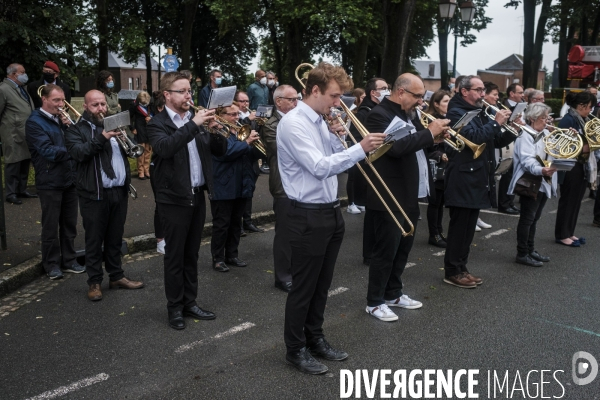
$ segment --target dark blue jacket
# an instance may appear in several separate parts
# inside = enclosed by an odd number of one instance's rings
[[[75,165],[71,157],[67,151],[64,138],[64,131],[67,127],[54,121],[37,108],[31,114],[26,123],[26,138],[35,172],[35,181],[37,190],[55,190],[67,188],[74,184],[75,178]]]
[[[207,107],[210,96],[211,91],[212,89],[210,83],[205,86],[204,86],[200,92],[198,100],[198,106],[206,108]]]
[[[245,141],[239,141],[233,133],[227,140],[227,150],[225,155],[219,157],[213,156],[213,167],[214,189],[213,195],[211,200],[232,200],[238,198],[252,198],[255,187],[256,174],[252,167],[252,163],[260,157],[260,153],[253,146],[249,146]]]

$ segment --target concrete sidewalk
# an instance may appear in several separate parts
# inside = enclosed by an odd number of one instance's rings
[[[24,199],[22,206],[5,203],[7,242],[7,251],[0,251],[0,297],[5,295],[36,278],[44,273],[41,263],[41,210],[39,199]],[[132,253],[150,249],[156,246],[153,222],[155,203],[149,180],[142,181],[132,176],[132,183],[137,190],[138,196],[137,200],[129,199],[128,214],[124,232],[124,238],[127,243],[128,252]],[[260,175],[253,199],[253,219],[256,225],[274,221],[272,210],[272,197],[268,189],[268,175]],[[78,235],[75,241],[76,250],[84,250],[84,231],[80,215],[78,221]],[[339,197],[345,196],[347,175],[344,173],[339,175]],[[203,236],[210,236],[212,216],[208,204],[206,220]],[[35,188],[30,188],[29,192],[35,192]]]

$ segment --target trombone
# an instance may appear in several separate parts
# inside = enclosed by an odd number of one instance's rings
[[[81,118],[81,114],[71,105],[65,100],[62,101],[67,109],[65,110],[64,108],[60,107],[58,108],[60,113],[66,118],[73,124],[77,123]],[[45,85],[42,85],[38,87],[37,91],[38,97],[42,98],[41,97],[41,93]],[[69,111],[73,113],[76,117],[76,119],[74,122],[70,116]]]
[[[523,133],[522,129],[523,128],[514,126],[512,122],[508,121],[501,126],[515,136],[518,137]],[[494,111],[497,112],[501,110],[499,108],[495,106],[490,104],[484,100],[482,100],[483,103],[485,107],[483,108],[484,112],[487,117],[493,120],[495,119],[495,116],[488,111],[490,108]]]
[[[466,146],[470,148],[474,154],[473,159],[477,158],[482,154],[486,147],[486,143],[478,145],[470,141],[461,135],[457,132],[450,128],[450,129],[445,130],[452,136],[452,140],[448,138],[444,140],[448,145],[457,151],[461,152],[464,148]],[[433,121],[437,119],[424,111],[420,111],[421,115],[420,120],[421,124],[426,128],[427,128],[429,124],[429,120]],[[429,104],[426,102],[424,103],[429,110]]]
[[[385,201],[373,182],[360,164],[356,164],[358,168],[363,175],[390,215],[401,231],[403,237],[414,235],[414,226],[403,209],[393,195],[391,191],[373,165],[370,157],[365,157],[365,163],[369,165],[375,176],[380,182],[407,222],[410,228],[408,233],[403,227]],[[350,111],[343,101],[339,102],[354,125],[363,137],[370,134],[358,119],[355,114]],[[333,107],[334,116],[344,129],[346,133],[356,145],[357,141],[350,132],[340,115],[338,110]],[[309,67],[313,70],[314,66],[308,63],[301,63],[296,69],[295,74],[296,78],[304,89],[306,85],[298,75],[298,71],[303,67]],[[344,147],[348,148],[346,142],[338,135],[336,135]],[[379,149],[386,145],[385,142]],[[389,148],[392,144],[388,143]],[[387,148],[381,155],[388,150]],[[324,116],[329,120],[328,116]]]

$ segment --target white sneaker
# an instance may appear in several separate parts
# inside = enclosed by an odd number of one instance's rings
[[[165,252],[165,248],[166,242],[163,238],[163,240],[159,242],[157,242],[157,252],[163,254],[164,256]]]
[[[365,212],[366,210],[365,206],[356,205],[356,206],[361,212]]]
[[[477,226],[484,229],[490,229],[492,227],[491,225],[486,223],[479,218],[478,217]]]
[[[402,295],[402,296],[394,300],[390,301],[386,301],[386,305],[390,307],[399,307],[409,309],[417,309],[422,307],[422,303],[418,301],[412,299],[406,295]]]
[[[351,214],[360,214],[361,212],[358,208],[353,202],[352,204],[348,206],[346,211]]]
[[[476,232],[480,232],[482,229],[477,225],[476,224],[475,231]]]
[[[389,322],[398,320],[398,316],[388,308],[387,304],[382,304],[382,305],[374,307],[367,306],[365,311],[369,314],[383,321]]]

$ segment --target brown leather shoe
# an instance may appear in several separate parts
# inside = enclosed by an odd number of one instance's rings
[[[477,284],[469,279],[466,275],[465,273],[462,273],[457,275],[445,278],[444,277],[444,282],[461,288],[476,288]]]
[[[124,277],[119,280],[115,281],[111,281],[109,284],[110,289],[117,289],[121,288],[126,289],[139,289],[143,287],[145,287],[144,286],[143,282],[137,281],[132,281],[125,277]]]
[[[88,296],[89,300],[94,301],[98,301],[102,299],[101,285],[99,284],[90,284],[88,292]]]
[[[475,285],[480,285],[483,283],[483,279],[479,277],[474,276],[467,272],[466,271],[465,275],[468,279],[475,283],[477,284]]]

